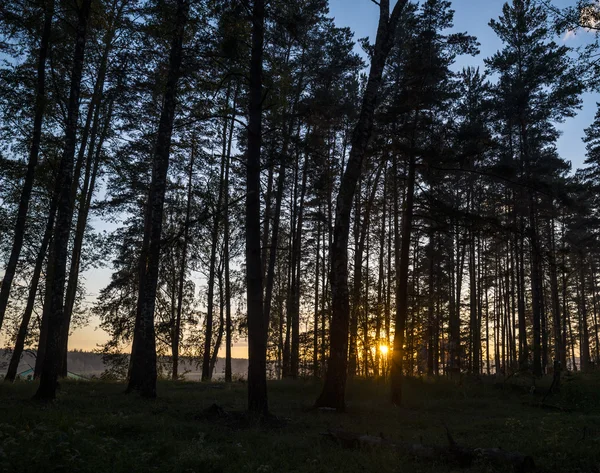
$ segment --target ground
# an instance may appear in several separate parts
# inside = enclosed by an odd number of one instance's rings
[[[357,380],[349,385],[347,412],[343,414],[310,409],[321,387],[317,381],[275,381],[269,384],[270,408],[277,419],[261,426],[238,415],[206,417],[202,412],[215,403],[229,413],[244,411],[247,387],[242,383],[226,384],[202,384],[195,382],[160,382],[156,401],[148,401],[131,394],[123,394],[124,386],[118,383],[63,381],[58,399],[53,403],[45,405],[30,400],[36,388],[35,383],[0,384],[0,472],[14,473],[27,472],[178,472],[187,473],[250,472],[265,473],[302,472],[485,472],[508,471],[507,467],[477,463],[465,469],[444,460],[417,460],[388,445],[372,448],[347,449],[322,435],[330,429],[342,429],[363,434],[382,435],[390,441],[448,445],[445,425],[458,445],[469,447],[498,447],[532,456],[540,472],[600,472],[600,375],[578,375],[564,380],[560,394],[548,397],[545,402],[553,408],[539,407],[551,380],[538,381],[536,390],[530,390],[531,380],[513,378],[503,385],[490,378],[482,381],[464,379],[459,383],[413,379],[405,380],[404,407],[393,407],[389,404],[388,386],[383,382]]]

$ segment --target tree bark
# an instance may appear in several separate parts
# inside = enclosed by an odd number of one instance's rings
[[[266,374],[266,357],[268,322],[263,311],[263,286],[262,282],[260,208],[260,184],[262,133],[263,66],[265,23],[265,0],[254,0],[251,17],[252,23],[252,47],[250,65],[249,109],[248,124],[248,139],[246,175],[247,194],[246,199],[246,265],[247,307],[249,355],[248,376],[248,409],[253,415],[263,416],[268,413],[268,404]]]
[[[156,397],[156,381],[157,377],[156,360],[156,347],[154,321],[154,313],[158,278],[163,214],[170,150],[177,98],[178,83],[181,71],[184,32],[187,21],[189,6],[187,0],[178,0],[175,14],[174,31],[170,52],[168,74],[153,160],[152,175],[145,216],[144,235],[139,264],[139,290],[127,392],[138,391],[143,397],[152,398]]]

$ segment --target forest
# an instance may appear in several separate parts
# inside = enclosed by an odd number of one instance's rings
[[[49,457],[55,471],[357,471],[449,471],[456,466],[487,471],[600,471],[600,199],[600,110],[582,132],[586,150],[578,169],[561,152],[562,126],[600,91],[600,3],[593,1],[509,0],[496,17],[481,18],[502,46],[477,67],[481,47],[477,36],[454,29],[455,9],[470,8],[464,0],[347,0],[347,10],[366,2],[377,27],[372,37],[358,38],[350,28],[337,25],[326,0],[8,0],[0,4],[0,342],[5,350],[0,365],[0,471],[42,471]],[[88,381],[69,380],[68,352],[75,330],[95,324],[108,336],[94,351],[103,359],[104,372]],[[109,270],[110,280],[93,295],[88,286],[98,271]],[[234,372],[232,360],[247,346],[247,371]],[[20,375],[26,358],[34,381],[25,383]],[[564,39],[571,34],[586,38],[575,47]],[[192,368],[200,372],[200,382],[185,377]]]

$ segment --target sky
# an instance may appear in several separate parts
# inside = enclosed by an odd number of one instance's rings
[[[455,11],[454,31],[466,32],[477,37],[481,44],[479,57],[458,57],[456,67],[478,66],[484,69],[484,58],[491,56],[503,46],[488,24],[489,20],[500,17],[504,0],[454,0],[452,4]],[[584,129],[592,123],[596,110],[597,94],[586,94],[583,98],[583,108],[577,116],[558,126],[563,133],[558,143],[559,154],[565,159],[571,161],[574,169],[582,167],[585,156],[585,147],[581,139],[584,133]],[[355,34],[355,39],[369,36],[372,40],[376,33],[378,18],[378,7],[370,0],[330,0],[330,13],[338,27],[350,27]],[[75,330],[69,342],[70,349],[78,349],[91,350],[107,339],[107,334],[98,328],[98,319],[92,319],[87,327]],[[107,285],[110,279],[111,267],[95,269],[82,274],[86,281],[89,302],[93,301],[101,288]],[[574,35],[566,33],[556,40],[574,48],[590,40],[591,34],[583,32]],[[232,353],[235,358],[245,358],[247,354],[247,344],[243,340],[234,346]],[[572,0],[554,0],[554,5],[561,8],[573,4]],[[362,50],[357,45],[356,50],[362,54]]]

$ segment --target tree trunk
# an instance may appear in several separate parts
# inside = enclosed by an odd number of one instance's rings
[[[336,204],[336,216],[331,254],[331,276],[332,318],[330,330],[330,353],[324,387],[315,405],[319,407],[331,407],[340,410],[345,410],[345,391],[347,372],[348,331],[349,315],[348,266],[347,250],[351,208],[363,161],[372,132],[374,115],[384,68],[391,48],[396,38],[396,29],[407,0],[398,0],[390,17],[389,8],[389,0],[381,0],[378,30],[367,84],[364,95],[360,114],[352,138],[352,145],[346,168],[342,179]]]
[[[47,281],[46,290],[49,294],[47,345],[41,369],[40,385],[34,398],[41,400],[51,400],[55,398],[58,374],[61,361],[61,334],[65,323],[64,302],[64,297],[68,248],[73,212],[73,201],[71,193],[71,188],[73,181],[73,169],[77,136],[77,125],[79,113],[79,100],[81,88],[81,81],[85,57],[85,50],[88,22],[91,6],[91,0],[84,0],[82,5],[78,12],[78,18],[71,79],[67,121],[65,133],[65,143],[60,166],[60,171],[56,181],[59,186],[57,217],[50,255],[53,269],[52,278]]]
[[[403,361],[404,351],[404,340],[408,310],[408,286],[409,254],[410,250],[413,218],[414,191],[416,176],[416,163],[414,153],[410,153],[408,165],[408,177],[406,185],[406,198],[404,203],[401,233],[401,242],[399,241],[398,226],[397,220],[398,216],[396,211],[395,236],[395,244],[396,248],[400,247],[400,251],[396,250],[396,302],[395,333],[393,347],[391,373],[391,399],[393,404],[400,405],[402,400]],[[398,202],[398,191],[396,186],[395,201]],[[397,183],[397,173],[395,177]]]
[[[319,315],[319,278],[321,242],[321,207],[319,204],[317,220],[316,253],[315,272],[315,289],[313,325],[313,377],[318,379],[318,347]]]
[[[228,161],[227,152],[227,120],[224,121],[221,164],[219,182],[219,190],[216,208],[211,235],[211,251],[209,267],[208,290],[207,313],[203,359],[202,372],[201,378],[203,382],[212,380],[211,357],[211,353],[213,326],[214,296],[216,258],[217,256],[217,249],[221,219],[220,211],[222,206],[225,188],[224,176]]]
[[[535,199],[531,195],[530,202],[530,215],[529,219],[530,227],[531,257],[531,274],[532,296],[533,328],[534,335],[533,342],[533,372],[534,376],[542,377],[542,367],[541,340],[541,309],[542,311],[541,276],[540,271],[541,261],[540,252],[538,244],[537,225],[535,213]]]
[[[268,323],[263,310],[263,292],[261,258],[260,211],[260,187],[262,128],[263,75],[264,40],[265,28],[265,0],[254,0],[252,12],[252,46],[250,66],[249,106],[248,125],[248,140],[246,176],[247,191],[246,202],[246,275],[247,293],[248,349],[249,360],[248,371],[248,410],[255,415],[264,416],[268,411],[266,375],[266,356]]]
[[[5,376],[5,381],[13,382],[16,378],[18,368],[24,348],[29,326],[35,303],[36,296],[45,258],[46,258],[48,247],[52,237],[57,208],[57,197],[59,196],[55,193],[50,206],[46,227],[38,253],[36,260],[33,274],[29,289],[27,303],[19,329],[14,348],[6,375]]]
[[[587,300],[585,280],[586,279],[584,258],[581,254],[579,262],[580,266],[580,282],[581,286],[580,301],[580,335],[581,339],[580,354],[580,366],[582,372],[588,371],[590,366],[590,347],[589,338],[588,321]]]
[[[67,377],[67,365],[68,339],[72,314],[74,307],[77,289],[81,258],[85,232],[87,225],[89,212],[95,188],[96,180],[102,157],[102,149],[108,133],[112,116],[112,101],[108,107],[107,114],[100,138],[95,147],[95,143],[99,119],[98,109],[95,117],[91,135],[85,175],[80,201],[71,259],[71,264],[65,299],[65,322],[61,336],[61,366],[59,372],[60,377]],[[73,199],[76,194],[72,193]]]
[[[231,161],[231,154],[233,138],[233,134],[235,127],[236,111],[238,91],[238,85],[236,84],[233,101],[232,110],[231,126],[229,128],[229,133],[225,174],[224,205],[224,243],[223,256],[225,263],[225,324],[226,346],[225,369],[225,382],[232,382],[232,366],[231,358],[232,338],[231,297],[229,243],[230,238],[229,195],[229,181]]]
[[[434,261],[435,255],[435,231],[433,227],[433,223],[432,222],[429,231],[429,260],[428,283],[428,309],[426,338],[427,348],[427,376],[433,376],[434,372],[434,310],[435,296],[434,292],[435,276],[435,265]]]
[[[214,374],[214,370],[218,359],[218,355],[220,348],[223,336],[225,324],[224,315],[224,310],[225,304],[224,299],[223,276],[224,269],[220,263],[218,272],[219,290],[219,297],[220,301],[219,306],[219,328],[217,333],[217,337],[215,342],[215,346],[210,360],[210,379]]]
[[[187,255],[189,243],[189,231],[191,216],[191,210],[193,198],[193,174],[195,158],[195,136],[192,136],[191,152],[188,176],[186,211],[184,223],[184,229],[181,258],[178,278],[177,307],[171,339],[172,345],[171,349],[172,353],[172,379],[177,380],[179,376],[179,347],[181,331],[181,322],[183,306],[185,276],[187,268]]]
[[[127,392],[138,391],[143,397],[152,398],[156,397],[156,347],[154,321],[154,314],[159,267],[163,213],[171,142],[177,98],[177,92],[183,53],[183,41],[189,6],[187,0],[178,0],[174,22],[174,32],[170,52],[168,74],[153,160],[152,176],[145,215],[144,236],[139,265],[139,291],[128,383]]]
[[[21,193],[13,238],[13,243],[7,266],[0,287],[0,329],[1,329],[8,304],[10,292],[23,244],[25,233],[26,222],[35,176],[35,171],[38,162],[44,114],[46,103],[45,85],[46,61],[50,47],[50,40],[54,10],[54,0],[44,0],[44,24],[41,37],[37,68],[37,75],[35,109],[32,139],[27,169]]]
[[[294,239],[292,247],[292,270],[294,277],[292,277],[292,289],[288,309],[288,316],[291,321],[291,346],[290,369],[290,374],[292,378],[297,378],[299,374],[300,324],[300,292],[301,270],[301,254],[304,208],[304,204],[306,192],[308,168],[308,156],[305,156],[303,167],[299,206]]]

